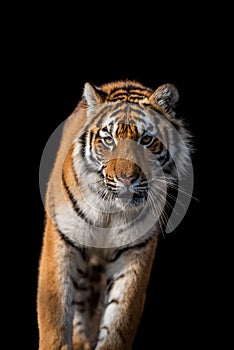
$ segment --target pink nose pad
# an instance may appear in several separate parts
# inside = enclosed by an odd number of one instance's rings
[[[127,186],[130,186],[133,182],[137,180],[138,177],[136,176],[132,176],[128,177],[128,176],[127,176],[122,175],[118,177],[117,175],[117,179],[123,183]]]

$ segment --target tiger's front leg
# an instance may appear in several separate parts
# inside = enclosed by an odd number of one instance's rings
[[[39,350],[73,350],[72,339],[73,327],[74,305],[74,298],[76,290],[72,276],[74,268],[73,260],[74,251],[60,238],[56,229],[50,221],[48,221],[45,232],[41,257],[40,261],[39,278],[38,285],[37,302],[39,333]],[[83,347],[78,349],[84,349]]]
[[[95,350],[130,350],[138,327],[143,310],[148,283],[157,242],[157,237],[155,236],[145,245],[143,244],[127,250],[121,250],[111,258],[106,270],[107,274],[107,283],[105,295],[105,309],[100,328],[99,337],[96,345]]]

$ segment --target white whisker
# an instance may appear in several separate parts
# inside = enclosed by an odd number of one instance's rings
[[[168,200],[167,198],[171,199],[175,202],[178,202],[184,209],[185,207],[185,205],[175,196],[171,194],[165,189],[155,183],[154,182],[150,188],[153,193],[156,193],[156,196],[160,196],[162,200],[163,200],[166,202],[163,210],[164,212],[164,214],[162,214],[164,218],[164,223],[167,223],[168,218],[169,219],[167,214],[166,213],[166,208],[168,207],[172,210],[178,215],[179,215],[178,211],[174,208]]]
[[[166,184],[172,188],[175,189],[185,195],[196,201],[200,202],[199,199],[194,196],[190,193],[187,192],[182,186],[177,183],[175,179],[173,180],[175,181],[167,181],[174,178],[166,178],[168,177],[163,178],[157,177],[156,181],[162,182],[162,183]]]
[[[155,201],[155,195],[150,192],[149,191],[148,196],[149,202],[152,210],[156,213],[156,215],[158,218],[157,222],[158,222],[160,229],[163,235],[164,236],[162,224],[165,224],[166,220],[165,215],[164,216],[162,205],[160,208],[158,201]]]

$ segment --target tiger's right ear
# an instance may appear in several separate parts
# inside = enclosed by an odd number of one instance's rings
[[[164,110],[169,113],[173,116],[175,116],[175,113],[174,108],[179,99],[179,94],[177,88],[172,84],[168,83],[162,85],[151,95],[149,99],[152,104],[156,104],[155,103],[159,106]]]
[[[104,102],[106,96],[104,92],[95,86],[87,82],[84,86],[83,96],[87,104],[87,112],[88,116],[94,112],[98,107],[98,106]]]

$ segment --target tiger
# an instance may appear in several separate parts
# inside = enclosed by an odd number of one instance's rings
[[[186,176],[191,150],[191,136],[183,119],[176,116],[176,108],[179,97],[178,88],[172,83],[165,83],[154,89],[146,86],[138,81],[126,79],[102,84],[98,86],[89,82],[84,83],[81,97],[73,111],[64,122],[60,141],[47,185],[45,199],[45,217],[43,237],[38,269],[37,306],[39,337],[39,350],[128,350],[132,348],[143,313],[151,271],[159,240],[164,234],[166,226],[173,209],[178,191],[179,178]]]

